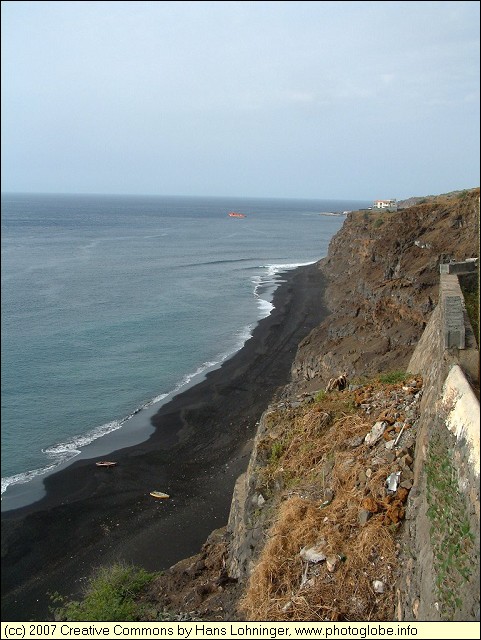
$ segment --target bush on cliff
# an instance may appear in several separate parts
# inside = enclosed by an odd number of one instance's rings
[[[136,621],[144,619],[145,611],[138,598],[140,594],[154,578],[154,574],[149,573],[142,569],[119,563],[109,567],[101,567],[89,581],[82,600],[66,602],[57,595],[53,601],[62,605],[54,611],[55,619],[75,622],[80,621]]]

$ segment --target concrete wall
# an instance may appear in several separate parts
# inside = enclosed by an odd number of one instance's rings
[[[479,528],[480,506],[479,486],[480,472],[480,408],[478,399],[473,391],[472,382],[479,387],[479,354],[473,332],[465,311],[464,301],[456,274],[441,272],[439,302],[412,356],[408,370],[423,375],[424,387],[418,431],[414,469],[414,485],[409,498],[404,532],[403,557],[404,574],[398,586],[398,608],[397,615],[399,620],[479,620]],[[435,458],[431,454],[435,440],[441,443],[455,470],[461,510],[470,523],[473,540],[469,550],[471,573],[469,579],[459,578],[455,586],[460,604],[454,612],[442,604],[436,582],[439,573],[436,567],[436,551],[433,547],[433,529],[436,525],[428,511],[433,499],[428,497],[427,470]]]
[[[476,510],[479,519],[480,444],[480,409],[479,402],[459,365],[453,365],[444,384],[442,398],[443,407],[446,413],[446,426],[456,439],[456,446],[461,452],[459,459],[459,471],[461,488],[469,493],[471,501]]]

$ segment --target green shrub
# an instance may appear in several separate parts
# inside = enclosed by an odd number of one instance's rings
[[[80,621],[140,621],[144,612],[142,605],[135,601],[135,597],[151,582],[155,575],[139,568],[119,563],[112,566],[99,568],[88,583],[82,600],[65,602],[63,598],[57,595],[53,597],[54,602],[62,603],[60,607],[54,610],[56,619],[75,622]]]
[[[273,444],[270,455],[269,461],[271,464],[275,464],[278,462],[282,455],[284,450],[284,443],[280,441],[278,441]]]
[[[379,381],[384,384],[393,384],[403,382],[411,375],[401,370],[396,371],[388,372],[389,373],[379,375]]]

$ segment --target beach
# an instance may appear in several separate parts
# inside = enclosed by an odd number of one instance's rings
[[[278,388],[289,382],[291,365],[299,343],[326,315],[323,300],[324,283],[317,264],[288,271],[274,295],[274,309],[268,317],[261,320],[242,349],[205,377],[203,381],[176,396],[159,410],[152,419],[155,431],[146,442],[113,452],[105,458],[119,463],[113,468],[97,468],[94,460],[82,459],[45,479],[46,496],[34,504],[2,513],[2,620],[50,620],[51,593],[75,598],[95,567],[121,561],[141,566],[150,571],[160,571],[180,560],[197,553],[211,531],[226,525],[235,481],[247,466],[257,422]],[[149,495],[152,490],[164,491],[171,497],[166,500],[157,500]]]

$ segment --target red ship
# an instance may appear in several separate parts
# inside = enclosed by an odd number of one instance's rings
[[[246,217],[245,214],[234,212],[230,212],[228,215],[231,217],[241,218],[245,218]]]

